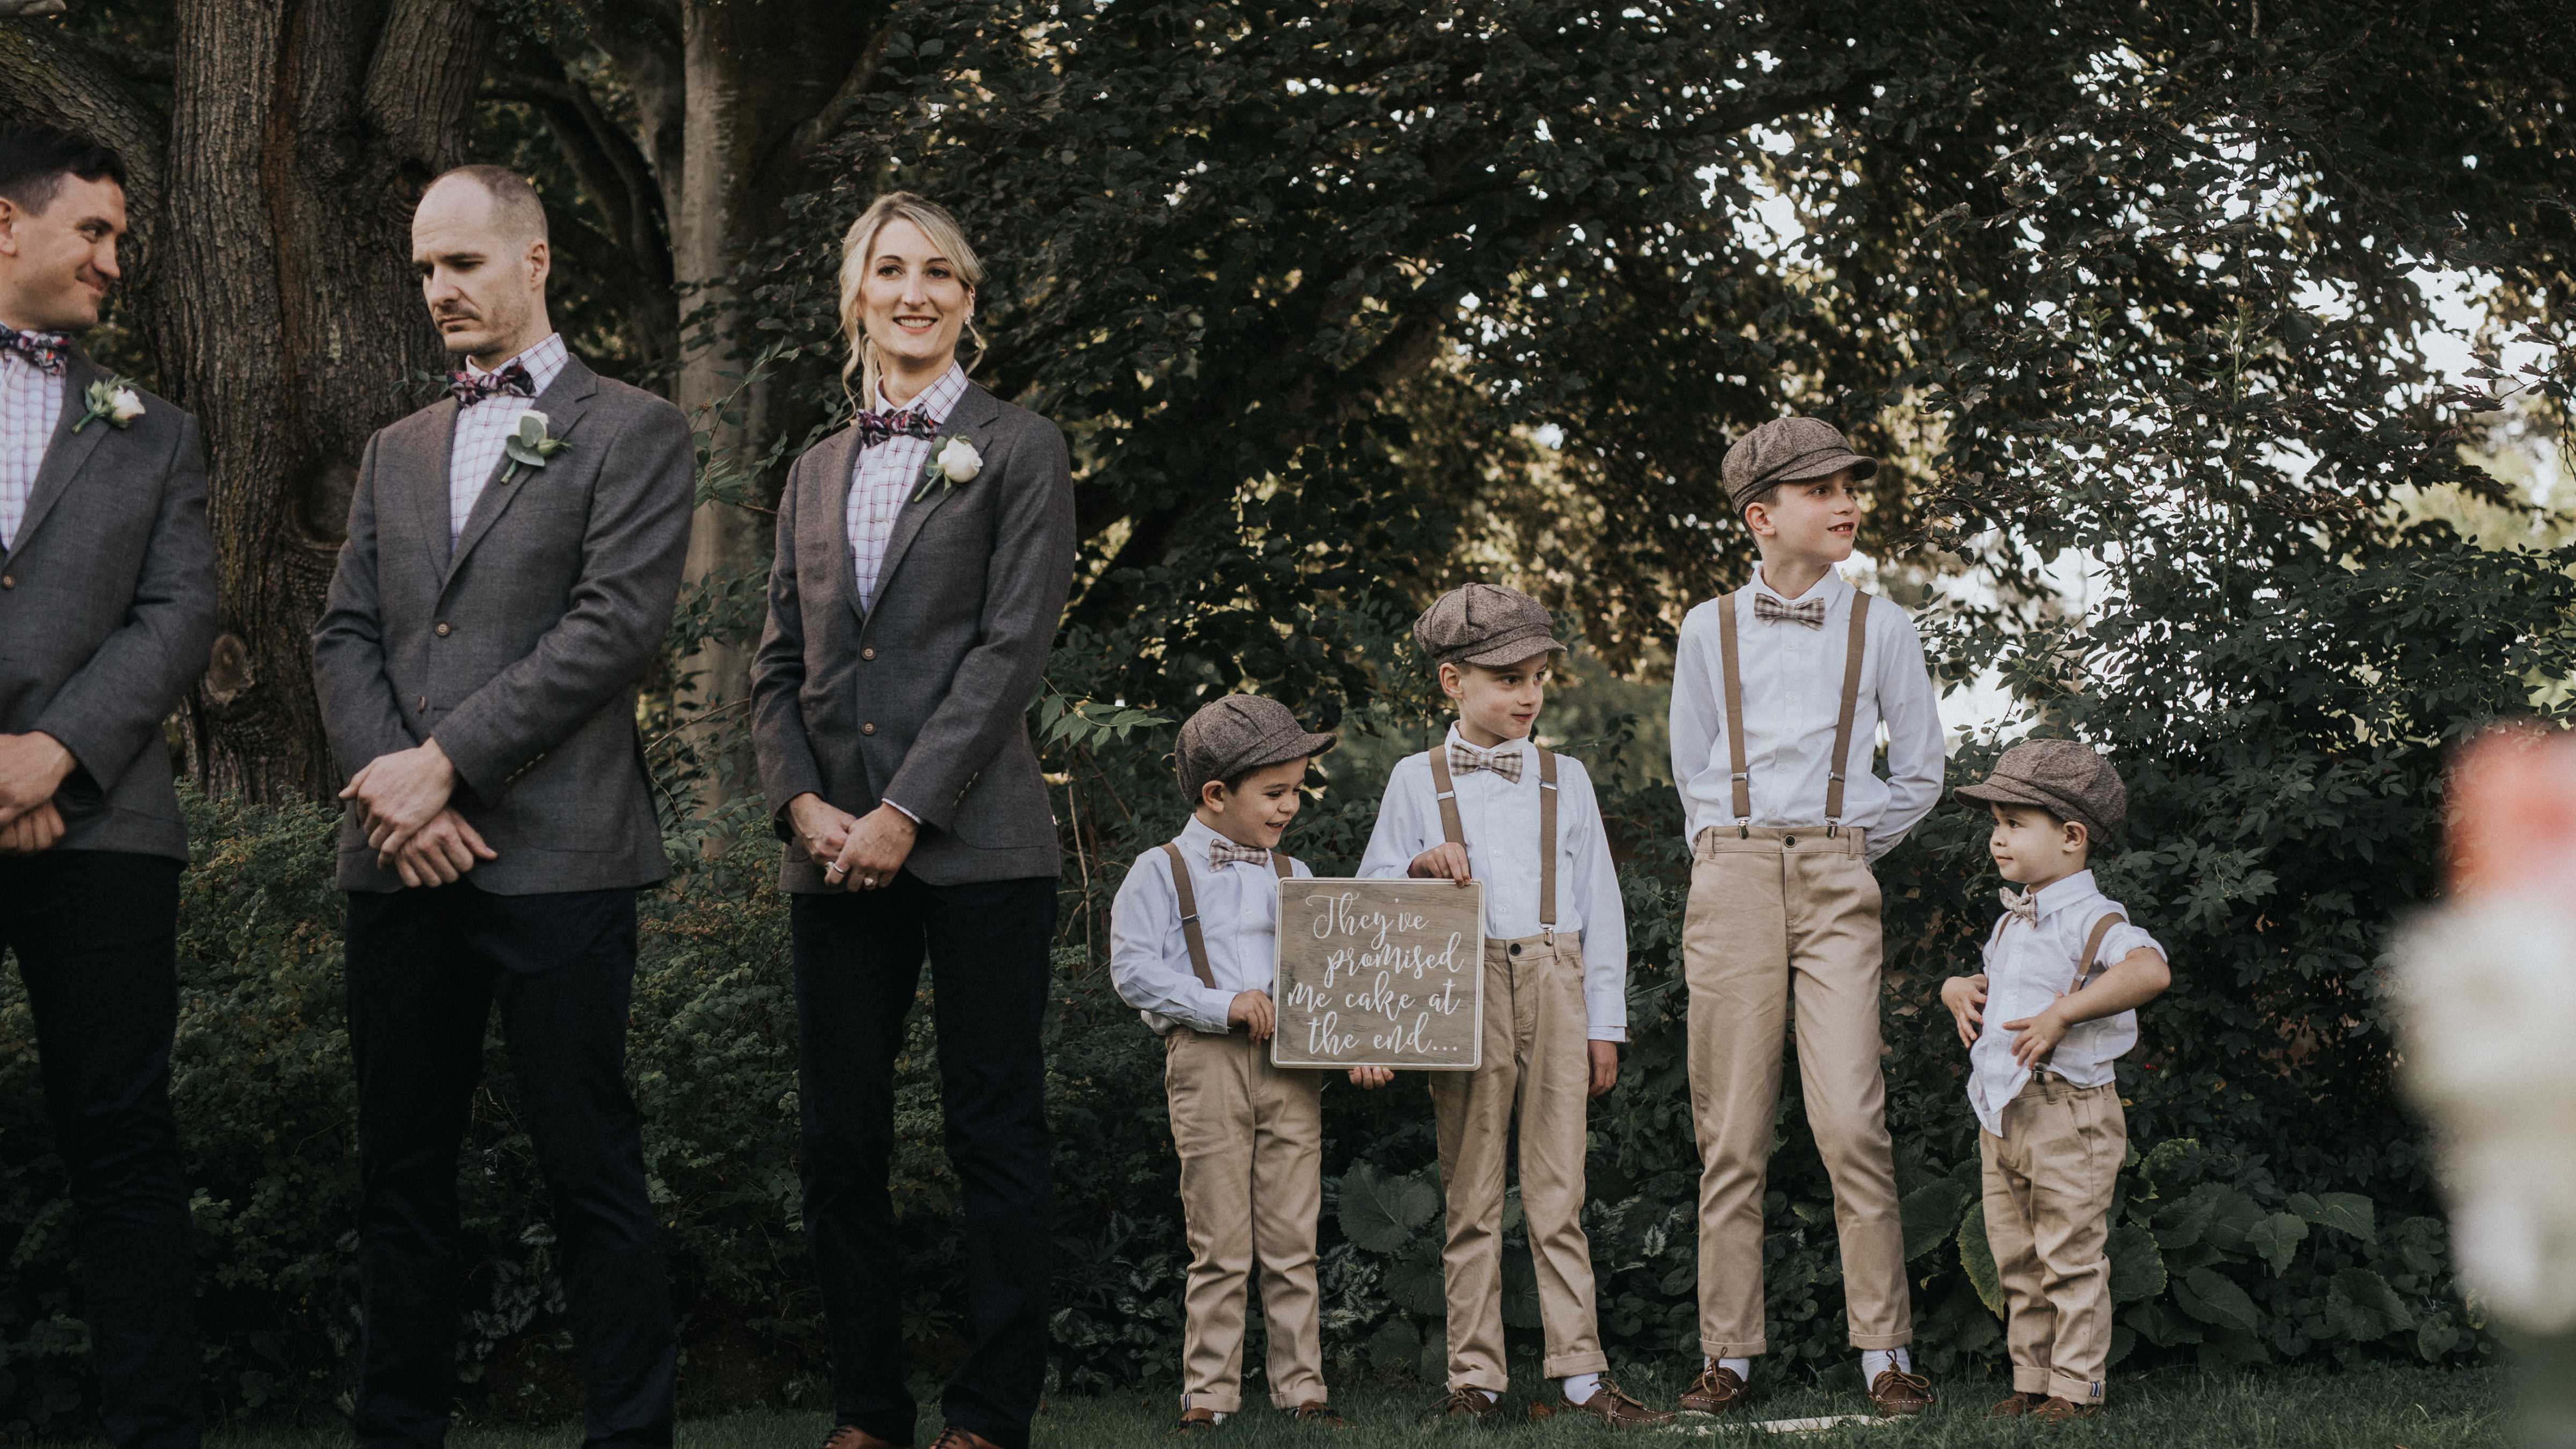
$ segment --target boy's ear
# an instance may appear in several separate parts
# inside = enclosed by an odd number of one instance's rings
[[[1205,808],[1221,811],[1230,793],[1224,781],[1220,780],[1209,780],[1202,783],[1198,804]]]
[[[2062,826],[2069,848],[2089,853],[2091,841],[2089,827],[2080,821],[2068,820]]]
[[[1462,696],[1464,672],[1462,666],[1454,662],[1444,662],[1438,666],[1438,679],[1444,694],[1453,700]]]
[[[1770,506],[1767,502],[1756,501],[1747,504],[1743,511],[1743,519],[1749,532],[1758,537],[1768,537],[1776,533],[1776,527],[1772,520]]]

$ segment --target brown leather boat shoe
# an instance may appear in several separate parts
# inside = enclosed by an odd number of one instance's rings
[[[1885,1417],[1907,1417],[1921,1414],[1936,1402],[1927,1378],[1901,1370],[1889,1369],[1879,1374],[1870,1384],[1869,1395],[1875,1414]]]
[[[1713,1363],[1705,1366],[1698,1376],[1676,1401],[1681,1413],[1700,1415],[1719,1415],[1743,1409],[1749,1398],[1749,1387],[1744,1378],[1731,1369]]]
[[[1985,1418],[1990,1420],[2016,1418],[2027,1416],[2046,1402],[2046,1395],[2024,1391],[2018,1391],[1995,1404],[1986,1413]]]
[[[1542,1422],[1560,1416],[1591,1416],[1611,1429],[1622,1431],[1661,1428],[1674,1420],[1674,1413],[1650,1409],[1603,1375],[1591,1397],[1579,1404],[1559,1396],[1554,1402],[1534,1401],[1529,1405],[1528,1418],[1533,1422]]]
[[[999,1446],[981,1436],[951,1425],[944,1428],[941,1433],[932,1443],[929,1449],[999,1449]]]
[[[1318,1400],[1300,1404],[1291,1411],[1291,1418],[1296,1423],[1337,1431],[1347,1430],[1352,1426],[1324,1401]]]
[[[2100,1403],[2079,1403],[2058,1397],[2051,1397],[2029,1411],[2028,1417],[2038,1424],[2060,1425],[2077,1420],[2097,1417],[2104,1411]]]
[[[899,1449],[893,1442],[880,1438],[852,1425],[842,1425],[833,1429],[826,1438],[821,1449]]]
[[[1438,1404],[1421,1416],[1420,1423],[1425,1429],[1482,1428],[1495,1424],[1501,1415],[1499,1398],[1488,1396],[1482,1389],[1452,1388]]]
[[[1214,1430],[1220,1426],[1215,1410],[1203,1407],[1193,1407],[1184,1411],[1175,1426],[1167,1434],[1167,1438],[1181,1438]]]

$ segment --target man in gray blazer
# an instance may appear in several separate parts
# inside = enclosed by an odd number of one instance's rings
[[[363,461],[328,607],[314,634],[316,680],[334,752],[349,780],[338,880],[347,893],[348,1010],[359,1097],[363,1343],[354,1427],[366,1446],[442,1443],[454,1389],[456,1170],[488,1017],[497,1004],[525,1122],[555,1202],[590,1445],[666,1445],[671,1441],[675,1334],[641,1155],[640,1119],[624,1081],[624,1035],[635,960],[637,891],[668,874],[635,720],[637,686],[663,641],[676,600],[693,501],[691,431],[668,401],[593,374],[548,326],[544,295],[548,258],[544,211],[523,179],[499,168],[469,166],[433,182],[414,217],[414,251],[432,321],[465,362],[447,397],[377,433]]]
[[[189,850],[160,725],[205,667],[215,629],[214,567],[197,422],[187,412],[105,373],[69,340],[96,324],[126,225],[123,170],[114,152],[61,132],[30,128],[0,136],[0,954],[14,950],[32,1010],[49,1118],[70,1175],[83,1294],[107,1437],[118,1446],[193,1446],[199,1442],[198,1350],[184,1178],[167,1089],[177,1010],[175,955],[180,878]]]

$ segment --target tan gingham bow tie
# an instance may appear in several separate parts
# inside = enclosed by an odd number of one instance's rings
[[[1240,862],[1266,865],[1270,863],[1271,853],[1267,848],[1245,846],[1224,838],[1211,840],[1209,855],[1211,868],[1221,868],[1229,864]]]
[[[1513,784],[1519,783],[1523,775],[1525,754],[1518,750],[1485,752],[1452,740],[1449,745],[1449,764],[1454,775],[1484,770],[1491,771]]]
[[[1820,597],[1793,603],[1785,603],[1765,593],[1756,592],[1753,601],[1754,614],[1757,621],[1785,622],[1798,624],[1811,629],[1822,629],[1826,616],[1826,601]]]
[[[2007,919],[2018,919],[2036,929],[2037,919],[2036,899],[2038,891],[2017,892],[2008,886],[1998,891],[1999,900],[2005,911]]]

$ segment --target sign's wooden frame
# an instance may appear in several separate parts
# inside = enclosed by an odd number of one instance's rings
[[[1280,1016],[1271,1044],[1273,1065],[1283,1068],[1341,1070],[1356,1067],[1378,1067],[1414,1071],[1472,1071],[1481,1066],[1485,999],[1483,883],[1473,882],[1463,888],[1450,880],[1307,878],[1275,882],[1278,894],[1271,994]],[[1375,904],[1398,904],[1408,900],[1434,900],[1445,909],[1467,906],[1473,923],[1472,933],[1460,936],[1460,951],[1466,963],[1464,987],[1473,998],[1469,1059],[1463,1062],[1432,1063],[1398,1058],[1398,1054],[1374,1053],[1364,1057],[1322,1058],[1310,1055],[1302,1038],[1291,1050],[1288,999],[1290,984],[1284,978],[1287,936],[1293,919],[1303,922],[1308,913],[1291,911],[1290,888],[1300,897],[1312,896],[1319,887],[1357,888]],[[1301,1012],[1300,1023],[1311,1018]]]

